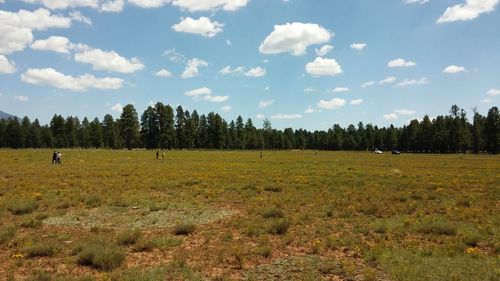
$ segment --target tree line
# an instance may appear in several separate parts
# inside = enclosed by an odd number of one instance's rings
[[[105,115],[102,121],[95,117],[91,122],[86,117],[81,121],[76,117],[71,116],[65,117],[55,114],[49,124],[41,125],[37,119],[32,122],[27,116],[20,120],[16,117],[0,120],[0,147],[21,148],[86,148],[131,149],[138,148],[157,149],[303,149],[364,151],[377,149],[388,150],[396,149],[407,152],[430,153],[464,153],[468,152],[497,154],[500,150],[500,115],[497,106],[489,109],[487,116],[483,116],[475,108],[470,121],[465,110],[453,104],[448,115],[438,116],[432,120],[427,115],[420,121],[416,119],[401,127],[380,127],[360,122],[356,125],[352,124],[344,128],[337,124],[325,131],[311,131],[288,128],[281,130],[272,128],[270,121],[265,119],[261,128],[255,127],[251,118],[244,120],[240,115],[236,120],[226,121],[217,113],[211,112],[207,115],[199,115],[196,110],[190,112],[179,106],[175,109],[158,101],[154,106],[149,106],[140,117],[133,105],[125,105],[119,118],[115,120],[111,115]]]

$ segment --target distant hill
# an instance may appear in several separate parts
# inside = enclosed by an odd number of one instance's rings
[[[15,117],[15,116],[2,111],[0,111],[0,119],[7,119],[11,117]]]

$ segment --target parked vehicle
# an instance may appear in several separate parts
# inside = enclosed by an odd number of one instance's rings
[[[377,149],[375,149],[374,153],[377,154],[383,154],[383,152],[381,150]]]
[[[392,150],[392,154],[395,155],[400,155],[400,151],[396,150]]]

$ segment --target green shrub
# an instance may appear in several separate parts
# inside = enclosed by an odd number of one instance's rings
[[[267,231],[268,233],[273,234],[282,235],[286,233],[287,232],[290,225],[290,223],[288,220],[284,219],[276,219],[278,220],[274,220],[268,224]]]
[[[15,236],[16,230],[14,227],[10,227],[2,227],[0,230],[0,245],[6,244],[8,242]]]
[[[46,272],[38,270],[34,272],[31,277],[28,278],[27,281],[50,281],[52,280],[51,275]]]
[[[194,232],[195,230],[195,225],[193,224],[179,224],[174,227],[173,232],[176,235],[188,235]]]
[[[58,250],[58,247],[53,243],[38,242],[37,244],[25,247],[24,251],[27,257],[50,257],[56,254]]]
[[[257,247],[254,251],[254,253],[258,255],[263,257],[268,258],[271,256],[272,252],[272,248],[268,246],[259,246],[261,247]]]
[[[447,235],[451,236],[455,235],[457,231],[456,227],[451,224],[448,222],[428,219],[423,221],[418,225],[417,230],[418,232],[426,234]]]
[[[128,230],[123,232],[118,235],[117,240],[117,244],[122,245],[132,245],[136,243],[142,236],[142,234],[140,230],[136,229],[134,230]]]
[[[20,215],[27,214],[31,213],[38,208],[38,205],[36,201],[32,200],[23,200],[25,201],[14,202],[10,204],[7,208],[10,212],[16,215]]]
[[[483,238],[480,234],[476,233],[466,233],[462,238],[462,240],[467,246],[474,247],[478,246],[479,242],[482,242],[480,241],[484,239]]]
[[[106,270],[111,270],[118,267],[124,262],[125,256],[121,249],[118,247],[102,241],[90,241],[80,246],[79,253],[77,259],[78,264],[93,267],[97,269]]]
[[[95,194],[89,194],[91,195],[87,195],[84,199],[84,203],[89,207],[98,207],[100,206],[102,201],[101,197]]]
[[[280,209],[276,208],[278,207],[274,207],[272,208],[267,210],[262,213],[262,217],[267,218],[283,218],[284,216],[284,212]]]
[[[150,251],[156,248],[169,248],[178,246],[182,244],[182,240],[177,238],[171,237],[158,237],[160,238],[155,238],[143,240],[140,240],[134,245],[133,250],[136,252],[145,252]]]
[[[278,186],[269,186],[271,185],[264,187],[264,190],[270,192],[281,192],[282,190],[282,188]]]
[[[42,221],[34,217],[30,217],[28,218],[27,218],[22,221],[21,220],[20,226],[27,228],[35,228],[41,226],[42,222]]]

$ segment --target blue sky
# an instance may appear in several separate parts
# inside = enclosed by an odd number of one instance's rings
[[[381,1],[361,0],[127,0],[0,0],[0,110],[20,116],[39,118],[42,123],[49,122],[54,113],[101,119],[109,113],[118,118],[121,106],[133,103],[140,115],[151,102],[161,101],[174,106],[181,105],[191,111],[196,108],[200,113],[218,112],[228,121],[240,115],[251,118],[259,128],[266,117],[277,128],[327,129],[337,122],[343,126],[360,121],[381,126],[406,124],[410,119],[446,114],[453,103],[471,112],[476,105],[483,114],[492,106],[498,106],[500,99],[500,18],[498,0],[392,0]]]

